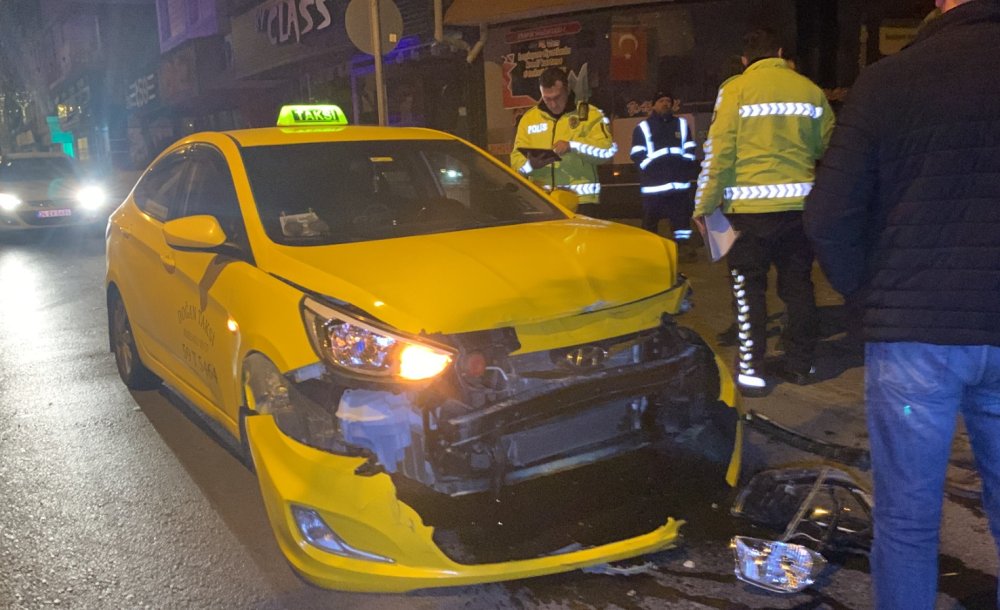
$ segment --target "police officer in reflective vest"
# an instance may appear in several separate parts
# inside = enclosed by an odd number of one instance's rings
[[[661,90],[654,95],[652,110],[647,118],[637,124],[633,132],[630,157],[639,167],[643,210],[642,228],[656,233],[660,218],[668,218],[681,256],[689,261],[695,259],[694,252],[690,247],[692,207],[691,186],[696,170],[693,135],[686,118],[673,116],[674,97],[670,94]]]
[[[736,304],[739,345],[737,385],[746,395],[763,395],[769,390],[769,380],[762,369],[766,348],[766,302],[767,274],[772,263],[776,267],[778,295],[786,305],[788,322],[783,331],[785,357],[770,372],[799,385],[811,382],[818,323],[811,273],[814,253],[802,227],[803,202],[813,186],[815,166],[826,148],[834,123],[833,113],[821,89],[786,65],[778,38],[769,30],[757,30],[744,37],[743,61],[747,70],[726,82],[719,90],[712,124],[704,146],[705,155],[698,180],[695,199],[694,221],[703,229],[704,217],[721,208],[740,235],[727,256]]]
[[[574,191],[579,195],[581,204],[595,204],[599,202],[600,187],[597,166],[612,159],[618,147],[612,140],[609,121],[599,109],[585,102],[576,100],[575,95],[569,88],[567,74],[559,67],[548,67],[539,76],[541,99],[537,105],[529,109],[520,119],[511,156],[511,164],[513,168],[547,190],[563,187]],[[557,160],[534,151],[552,151],[560,156]]]

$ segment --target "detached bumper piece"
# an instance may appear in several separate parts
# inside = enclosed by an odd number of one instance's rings
[[[681,522],[671,519],[648,533],[603,545],[515,561],[466,565],[451,560],[432,540],[433,529],[424,525],[420,516],[397,498],[395,488],[388,474],[360,477],[353,473],[366,460],[337,456],[295,442],[279,431],[271,416],[248,417],[246,426],[268,516],[284,555],[298,572],[318,586],[343,590],[378,592],[398,592],[424,588],[464,585],[532,577],[568,571],[666,549],[675,543]],[[329,552],[304,537],[296,513],[302,516],[302,508],[311,511],[350,551],[346,553]]]

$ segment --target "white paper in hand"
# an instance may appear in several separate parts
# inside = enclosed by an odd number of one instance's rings
[[[705,237],[706,245],[708,246],[712,262],[716,262],[726,255],[733,244],[739,236],[739,233],[733,229],[729,221],[722,212],[721,208],[717,208],[713,213],[705,218],[706,233]]]

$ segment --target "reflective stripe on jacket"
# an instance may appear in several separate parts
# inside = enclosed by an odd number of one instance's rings
[[[597,203],[599,199],[600,185],[596,166],[611,160],[618,149],[611,137],[609,122],[601,110],[592,105],[588,105],[586,119],[581,121],[580,114],[583,103],[579,103],[556,119],[540,103],[525,112],[519,123],[511,157],[511,166],[516,170],[544,188],[566,187],[578,193],[581,203]],[[571,148],[562,157],[560,161],[535,169],[518,148],[536,148],[551,149],[555,142],[561,140],[568,141]]]
[[[638,124],[633,131],[630,158],[637,164],[640,171],[641,193],[646,195],[659,194],[672,191],[689,189],[695,167],[694,142],[686,118],[671,115],[663,116],[653,113]]]
[[[782,58],[768,58],[753,63],[740,75],[727,80],[719,90],[712,124],[704,146],[705,155],[695,197],[695,216],[711,214],[720,205],[726,213],[759,213],[801,210],[813,183],[816,164],[827,146],[834,123],[833,113],[822,90],[808,79],[789,68]]]

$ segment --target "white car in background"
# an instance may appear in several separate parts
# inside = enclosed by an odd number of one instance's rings
[[[65,154],[52,152],[7,154],[0,158],[0,231],[33,229],[105,222],[110,212],[107,193],[100,184],[85,179],[77,161]]]

